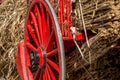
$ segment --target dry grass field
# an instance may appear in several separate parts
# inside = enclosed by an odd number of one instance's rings
[[[81,44],[81,48],[83,52],[86,59],[87,60],[89,59],[88,54],[89,50],[91,52],[92,62],[91,64],[86,64],[82,59],[76,47],[74,47],[72,51],[70,53],[66,54],[67,75],[67,79],[70,80],[119,80],[120,78],[120,73],[119,75],[120,69],[120,49],[112,48],[114,47],[119,43],[120,39],[120,1],[118,0],[82,0],[83,14],[85,20],[86,28],[96,34],[96,36],[95,36],[90,39],[89,38],[90,45],[90,49],[88,48],[86,43]],[[0,5],[0,80],[19,80],[19,76],[16,69],[15,59],[17,48],[17,43],[23,40],[24,34],[25,21],[27,10],[27,4],[26,0],[2,0],[2,2]],[[80,18],[79,4],[78,0],[75,1],[77,1],[75,5],[76,8],[75,13],[76,25],[79,29],[79,31],[83,31],[81,16]]]

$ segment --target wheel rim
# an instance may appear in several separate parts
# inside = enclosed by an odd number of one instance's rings
[[[63,64],[62,66],[61,61],[63,62],[63,54],[61,53],[61,49],[59,41],[58,41],[61,36],[57,35],[57,31],[55,22],[53,18],[53,16],[49,7],[51,7],[46,4],[46,1],[48,4],[48,1],[38,0],[34,1],[33,1],[28,12],[27,18],[26,21],[25,39],[25,46],[26,62],[27,74],[29,79],[32,80],[32,79],[39,80],[37,79],[44,80],[62,80],[65,78],[62,78],[63,73],[64,73],[62,69],[63,69]]]

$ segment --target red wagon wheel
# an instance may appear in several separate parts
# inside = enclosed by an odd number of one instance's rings
[[[56,15],[51,5],[48,0],[33,0],[28,11],[27,17],[26,20],[26,26],[24,44],[25,48],[24,49],[25,51],[23,55],[19,54],[20,56],[24,56],[20,59],[21,61],[22,66],[18,63],[16,64],[21,66],[25,69],[22,69],[18,68],[18,73],[19,71],[20,75],[23,79],[24,80],[65,80],[65,71],[64,50],[62,37],[59,25],[57,19]],[[21,71],[22,70],[24,71]],[[22,72],[24,73],[21,73]]]

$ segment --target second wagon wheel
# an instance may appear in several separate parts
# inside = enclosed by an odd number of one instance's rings
[[[51,5],[48,0],[33,0],[28,11],[26,22],[25,38],[24,43],[25,41],[25,47],[26,65],[28,80],[65,80],[65,71],[64,50],[62,37],[59,25],[57,19],[56,15]]]

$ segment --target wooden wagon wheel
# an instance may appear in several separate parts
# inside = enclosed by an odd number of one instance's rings
[[[24,43],[20,43],[18,46],[18,50],[16,62],[17,64],[17,68],[20,75],[23,80],[65,80],[65,71],[64,50],[62,37],[60,28],[59,27],[59,26],[56,15],[51,5],[48,0],[35,0],[30,4],[30,8],[29,8],[26,20],[25,28],[25,32]]]

